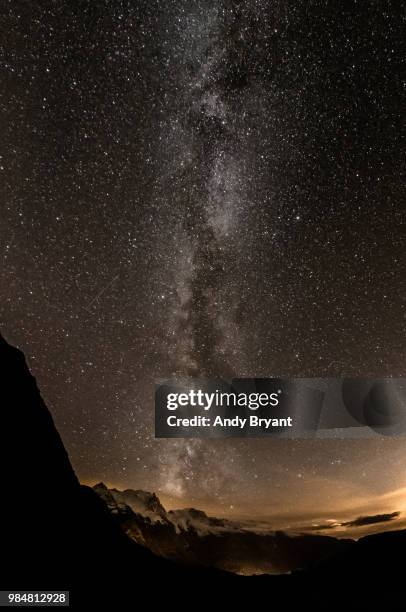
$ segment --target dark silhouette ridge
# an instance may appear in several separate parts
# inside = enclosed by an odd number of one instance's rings
[[[63,444],[21,352],[10,345],[0,336],[0,378],[1,410],[3,493],[0,516],[1,566],[0,588],[17,589],[57,589],[72,590],[72,604],[94,601],[133,601],[152,578],[162,586],[161,596],[165,591],[165,585],[185,577],[195,582],[202,573],[191,568],[183,568],[155,556],[149,551],[130,540],[110,515],[105,504],[93,490],[80,484],[73,470]],[[205,573],[208,577],[215,571]]]
[[[118,610],[129,605],[138,607],[142,601],[191,609],[196,605],[219,605],[223,599],[229,605],[265,606],[270,609],[294,609],[306,607],[328,610],[338,606],[350,609],[371,609],[379,605],[382,610],[404,609],[404,564],[403,555],[406,550],[406,531],[390,532],[366,537],[316,566],[290,575],[245,577],[207,568],[182,566],[158,557],[129,539],[109,512],[106,505],[93,490],[80,485],[52,419],[41,397],[35,381],[29,372],[23,354],[0,337],[0,401],[2,489],[3,494],[0,513],[1,589],[70,589],[72,607],[96,605]]]

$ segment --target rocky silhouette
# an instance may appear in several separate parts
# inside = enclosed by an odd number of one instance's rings
[[[104,499],[92,489],[80,485],[50,414],[42,399],[35,381],[28,369],[23,354],[0,337],[0,375],[2,498],[0,517],[1,567],[0,580],[2,589],[71,590],[71,607],[105,606],[109,609],[121,609],[125,606],[149,600],[148,606],[169,605],[189,609],[196,604],[214,605],[224,601],[229,605],[254,605],[256,601],[268,602],[270,608],[278,603],[285,609],[295,609],[299,606],[326,609],[339,605],[351,609],[371,609],[377,605],[386,610],[404,609],[404,554],[406,550],[406,531],[394,531],[366,537],[351,545],[345,545],[321,561],[311,563],[306,569],[293,571],[288,575],[239,576],[233,573],[195,565],[197,552],[188,565],[159,557],[127,535],[123,528],[128,510],[137,513],[129,504],[132,493],[128,493],[118,502],[108,489]],[[135,491],[137,500],[131,499],[152,516],[164,518],[166,513],[156,496],[141,495]],[[174,515],[169,518],[175,529],[185,529],[188,520],[204,522],[207,517],[189,512],[189,516]],[[234,550],[228,554],[233,559]]]
[[[182,578],[195,582],[200,579],[201,572],[178,566],[155,555],[126,536],[122,529],[112,518],[106,505],[92,489],[80,485],[49,412],[42,399],[35,380],[29,372],[23,354],[0,337],[1,410],[3,493],[1,508],[0,533],[2,558],[1,589],[60,589],[71,591],[71,605],[111,601],[131,601],[134,592],[145,588],[151,578],[161,584],[163,597],[165,586]]]

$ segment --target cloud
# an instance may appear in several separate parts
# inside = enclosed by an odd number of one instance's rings
[[[399,518],[401,511],[395,511],[395,512],[371,515],[360,516],[350,521],[342,522],[335,521],[331,521],[325,524],[317,525],[311,525],[308,529],[313,531],[328,530],[337,528],[348,527],[360,527],[375,524],[389,522]]]
[[[377,523],[389,522],[399,517],[401,512],[396,511],[391,513],[381,514],[366,516],[361,516],[351,521],[346,522],[341,524],[342,526],[355,527],[369,525]]]

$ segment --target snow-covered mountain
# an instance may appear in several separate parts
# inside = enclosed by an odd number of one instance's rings
[[[97,483],[93,488],[106,503],[111,513],[124,516],[134,513],[143,517],[154,523],[167,521],[167,514],[159,499],[154,493],[150,493],[142,490],[133,490],[129,489],[122,491],[114,488],[109,490],[104,483]]]
[[[339,540],[333,537],[314,535],[288,535],[282,532],[256,533],[245,528],[237,522],[211,517],[201,510],[190,508],[170,511],[166,511],[156,494],[140,490],[125,490],[109,489],[101,482],[93,488],[106,503],[111,513],[117,518],[124,530],[131,538],[159,555],[189,564],[211,566],[241,574],[282,573],[305,567],[349,546],[351,541]]]
[[[123,491],[114,488],[110,489],[102,482],[93,487],[100,497],[104,500],[112,514],[119,515],[123,517],[134,514],[144,518],[153,524],[172,524],[177,534],[189,531],[201,535],[216,534],[245,531],[238,523],[223,519],[208,516],[204,511],[193,508],[188,508],[166,511],[156,494],[141,490],[127,489]]]
[[[238,523],[223,519],[208,516],[205,512],[194,508],[186,508],[184,509],[175,510],[167,512],[167,517],[175,527],[178,534],[184,531],[194,531],[201,536],[211,534],[218,534],[234,532],[240,532],[245,531]]]

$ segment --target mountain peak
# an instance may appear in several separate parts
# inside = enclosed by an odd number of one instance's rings
[[[146,514],[153,518],[155,517],[166,518],[167,513],[159,498],[156,494],[140,489],[136,490],[130,489],[126,489],[122,491],[117,489],[111,489],[110,492],[118,502],[124,503],[131,507],[134,512],[144,515]]]
[[[93,486],[93,489],[97,491],[99,490],[106,491],[108,490],[108,487],[101,481]]]
[[[191,508],[185,508],[169,511],[169,514],[180,516],[181,515],[187,515],[192,518],[198,519],[209,520],[209,518],[207,514],[202,510],[197,509],[193,507],[189,507]]]

